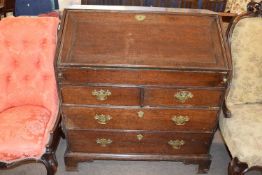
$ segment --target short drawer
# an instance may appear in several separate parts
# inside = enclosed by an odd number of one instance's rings
[[[101,105],[113,105],[126,106],[139,106],[140,104],[140,89],[138,88],[111,87],[83,86],[62,86],[61,90],[62,100],[64,104],[80,104]]]
[[[221,87],[225,86],[225,79],[227,75],[225,73],[215,72],[204,72],[186,71],[154,70],[132,69],[106,69],[98,68],[94,69],[82,68],[75,68],[71,67],[69,68],[60,68],[58,74],[59,82],[67,84],[67,83],[72,84],[98,83],[119,84],[144,85],[158,85],[181,86],[198,86],[207,87],[205,86],[214,87]]]
[[[193,133],[187,134],[183,133],[161,132],[132,131],[120,132],[116,132],[97,131],[75,130],[68,130],[67,132],[69,147],[70,151],[76,152],[97,153],[119,153],[117,154],[126,153],[139,153],[162,154],[204,154],[208,153],[210,141],[212,137],[212,134],[202,133],[204,134],[197,134]]]
[[[137,130],[150,130],[173,131],[191,131],[200,132],[205,131],[209,132],[213,131],[216,125],[217,116],[218,110],[203,110],[191,109],[185,110],[181,109],[177,109],[139,108],[133,109],[111,108],[104,108],[98,107],[94,108],[84,107],[63,107],[62,109],[66,128],[73,129],[114,129]]]
[[[144,106],[201,106],[216,107],[220,106],[220,104],[221,98],[223,94],[223,90],[211,89],[208,90],[204,89],[180,89],[150,88],[146,88],[144,91]]]

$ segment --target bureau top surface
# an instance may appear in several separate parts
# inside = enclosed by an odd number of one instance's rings
[[[58,59],[58,65],[65,66],[128,67],[157,68],[182,69],[196,69],[227,70],[228,67],[224,42],[221,32],[221,27],[219,17],[215,14],[201,13],[193,11],[187,10],[187,12],[160,10],[162,8],[132,8],[124,10],[104,9],[97,9],[74,9],[66,10],[64,15],[63,22],[62,34],[60,39],[61,43],[58,48],[59,52]]]

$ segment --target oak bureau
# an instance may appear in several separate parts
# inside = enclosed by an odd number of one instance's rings
[[[65,155],[65,163],[68,170],[76,170],[79,162],[91,161],[100,159],[127,160],[160,160],[181,161],[187,164],[199,164],[199,173],[207,172],[211,162],[209,151],[213,136],[217,126],[218,116],[222,105],[231,67],[227,46],[222,33],[220,16],[209,11],[168,9],[164,8],[85,6],[85,9],[67,9],[63,17],[57,55],[56,69],[63,119],[62,123],[68,146]]]

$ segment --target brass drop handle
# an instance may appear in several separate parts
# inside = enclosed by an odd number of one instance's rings
[[[108,99],[107,98],[112,94],[109,90],[102,90],[102,89],[98,91],[97,90],[93,90],[92,93],[93,96],[96,96],[96,99],[100,101],[104,101]]]
[[[183,140],[170,140],[168,143],[169,145],[173,147],[173,149],[181,149],[182,146],[185,145],[185,141]]]
[[[193,98],[194,97],[192,93],[189,91],[180,91],[178,92],[173,96],[182,103],[184,103],[188,100]]]
[[[96,119],[99,124],[104,124],[102,125],[107,124],[107,122],[111,120],[113,118],[109,115],[106,115],[102,114],[98,115],[100,114],[96,114],[94,117],[95,121]]]
[[[185,116],[180,115],[176,116],[173,116],[171,120],[177,125],[184,125],[190,120],[188,116]]]
[[[96,143],[100,145],[101,147],[105,147],[109,145],[113,142],[111,139],[99,138],[97,138]]]
[[[138,134],[137,137],[137,138],[140,142],[142,140],[144,136],[142,134]]]

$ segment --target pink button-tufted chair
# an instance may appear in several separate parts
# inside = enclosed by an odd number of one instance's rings
[[[59,22],[58,18],[46,17],[11,17],[0,20],[0,134],[0,168],[9,168],[24,162],[36,161],[41,162],[46,166],[48,174],[55,174],[57,164],[54,153],[58,143],[60,130],[59,125],[60,118],[58,114],[58,100],[53,61],[55,56],[56,43],[57,37],[57,27]]]
[[[224,112],[227,118],[220,116],[220,129],[227,146],[232,156],[232,160],[229,164],[228,171],[228,175],[243,175],[252,170],[257,170],[262,172],[262,0],[260,3],[250,2],[248,6],[249,13],[236,17],[235,21],[234,21],[229,33],[229,38],[231,49],[233,71],[227,98],[226,97]]]

